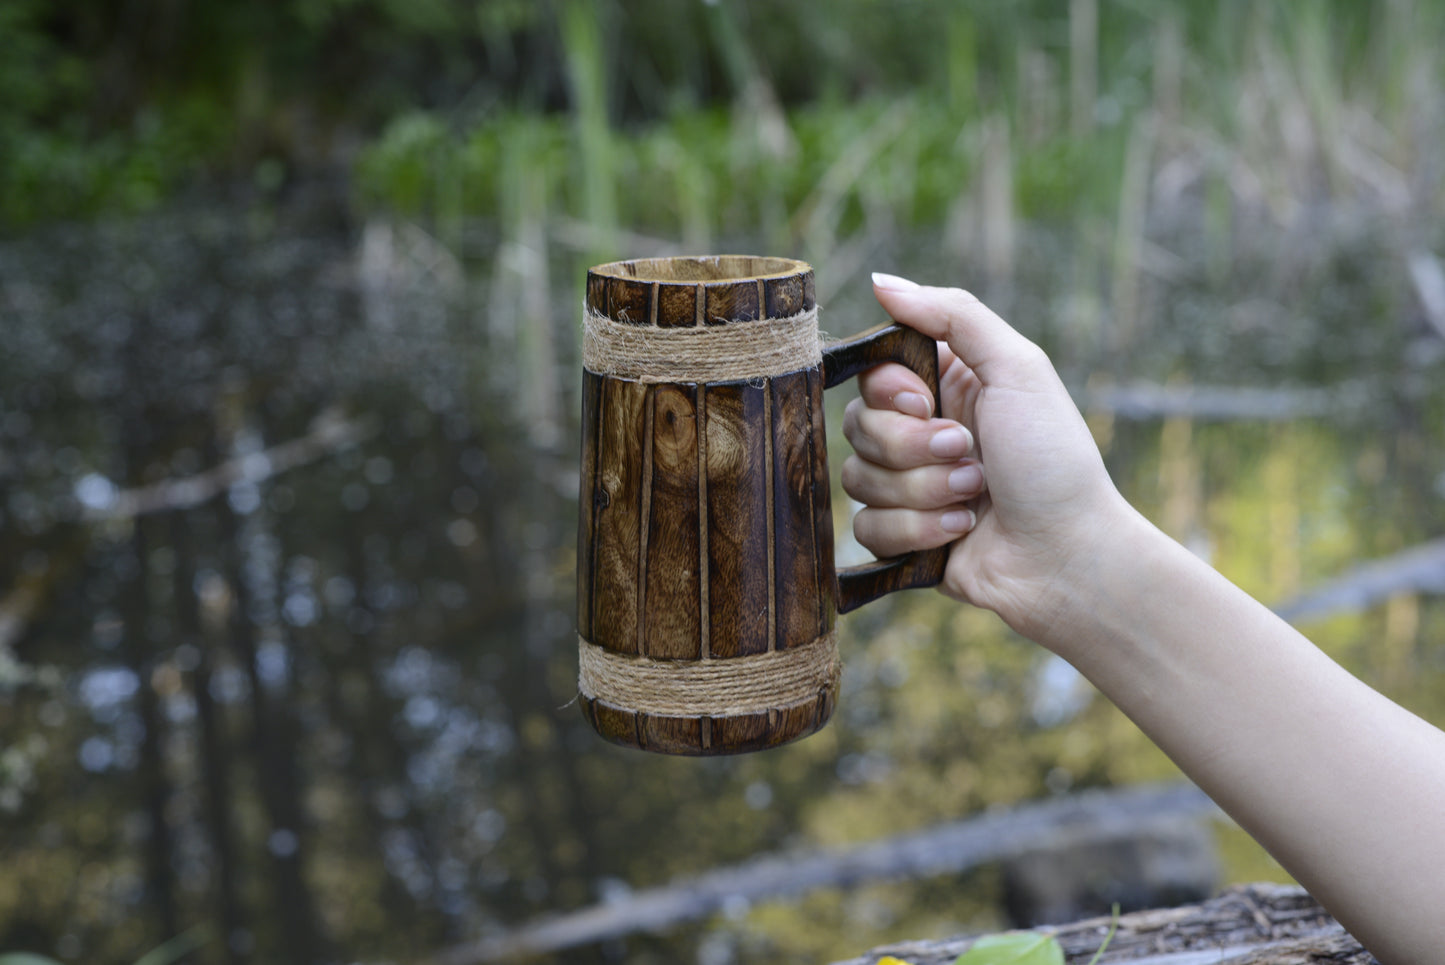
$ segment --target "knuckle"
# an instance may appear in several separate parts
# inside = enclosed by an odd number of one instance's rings
[[[1034,342],[1021,336],[1020,338],[1019,355],[1021,361],[1034,367],[1052,367],[1052,363],[1044,349]]]

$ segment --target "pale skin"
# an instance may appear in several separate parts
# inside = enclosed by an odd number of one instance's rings
[[[1445,733],[1355,679],[1297,631],[1145,520],[1114,488],[1091,434],[1044,353],[966,291],[923,287],[891,275],[874,275],[875,296],[890,315],[940,341],[942,411],[938,414],[920,378],[900,365],[880,366],[860,379],[861,398],[848,405],[843,430],[856,451],[843,466],[843,488],[864,506],[854,521],[859,543],[882,557],[952,543],[942,592],[998,614],[1010,627],[1069,661],[1126,714],[1386,965],[1445,962]]]

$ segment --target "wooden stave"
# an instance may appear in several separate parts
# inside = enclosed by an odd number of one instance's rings
[[[756,501],[760,491],[771,507],[774,534],[792,532],[804,539],[811,551],[798,554],[797,574],[806,575],[814,593],[780,594],[773,583],[772,646],[803,646],[832,630],[836,616],[836,580],[833,567],[830,490],[821,407],[822,375],[816,367],[765,380],[660,387],[663,391],[702,401],[702,436],[708,438],[714,412],[727,410],[727,398],[747,399],[728,431],[748,438],[749,452],[784,444],[769,474],[738,473],[755,490],[747,496]],[[739,753],[773,747],[817,732],[829,719],[838,696],[835,683],[810,702],[761,714],[707,717],[673,717],[641,713],[582,695],[583,713],[597,732],[613,743],[666,753],[693,756]],[[596,420],[584,426],[582,501],[589,509],[580,518],[578,571],[579,631],[584,639],[617,653],[677,659],[701,659],[701,639],[695,652],[683,653],[670,646],[657,646],[634,595],[629,604],[615,607],[627,632],[606,631],[607,619],[598,615],[596,603],[610,588],[597,588],[598,522],[619,499],[604,490],[605,469],[609,464],[601,428],[609,398],[655,397],[658,387],[584,370],[584,393],[601,401],[589,411]],[[733,500],[734,513],[718,513],[728,496],[705,452],[699,465],[707,465],[712,490],[708,504],[708,546],[719,549],[718,528],[711,524],[721,516],[751,520],[770,512],[746,509],[746,498]],[[798,427],[790,441],[781,420],[760,431],[754,417],[758,403],[778,401],[783,410],[799,409]],[[719,633],[719,648],[733,653],[709,652],[710,659],[727,659],[765,651],[765,638],[755,634],[746,646],[729,645]],[[749,603],[741,599],[730,609],[726,593],[709,585],[709,614],[741,609]],[[641,559],[642,533],[627,530],[639,556],[611,566],[613,573],[626,573]],[[657,431],[654,407],[649,431],[648,411],[632,418],[639,434]],[[647,566],[648,573],[633,584],[634,593],[644,593],[654,567]],[[649,519],[657,521],[659,493],[654,485]],[[618,456],[618,473],[638,461]],[[814,547],[830,549],[827,557],[810,558]],[[689,543],[682,556],[696,550],[701,564],[702,546]],[[629,383],[630,389],[608,389],[608,382]],[[717,569],[714,552],[707,561],[710,575]],[[716,410],[707,408],[708,398],[719,403]]]

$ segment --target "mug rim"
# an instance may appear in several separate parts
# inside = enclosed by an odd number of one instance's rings
[[[812,272],[812,265],[800,260],[778,256],[723,254],[696,256],[663,256],[620,260],[592,267],[588,270],[591,275],[655,284],[695,286],[699,284],[734,283],[801,275]],[[670,269],[683,268],[682,272],[671,270],[665,273],[660,269],[665,263]]]

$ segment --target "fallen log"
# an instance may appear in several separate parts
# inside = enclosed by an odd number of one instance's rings
[[[1371,387],[1361,379],[1328,387],[1265,387],[1142,383],[1089,386],[1071,393],[1084,413],[1105,413],[1124,420],[1150,420],[1170,418],[1185,418],[1197,421],[1289,421],[1305,418],[1317,418],[1344,411],[1354,411],[1366,405],[1372,394]]]
[[[981,815],[848,848],[767,856],[647,889],[572,912],[546,917],[512,930],[437,952],[430,961],[436,965],[472,965],[552,952],[642,931],[655,931],[761,901],[799,895],[822,887],[848,887],[874,881],[908,879],[959,873],[978,866],[1044,850],[1091,842],[1134,839],[1167,831],[1182,820],[1222,820],[1222,812],[1194,785],[1173,784],[1089,792]]]
[[[1344,613],[1361,612],[1398,594],[1445,594],[1445,537],[1414,546],[1391,556],[1363,563],[1300,595],[1277,604],[1273,609],[1282,618],[1291,622],[1299,622]]]
[[[1124,914],[1097,965],[1303,965],[1380,965],[1376,960],[1300,887],[1274,884],[1254,884],[1231,888],[1215,898],[1199,904]],[[973,945],[979,935],[934,941],[912,941],[880,946],[862,956],[833,965],[875,965],[886,955],[917,965],[950,965]],[[1103,917],[1034,930],[1053,936],[1064,950],[1066,965],[1085,965],[1095,956],[1114,922],[1111,918]]]

